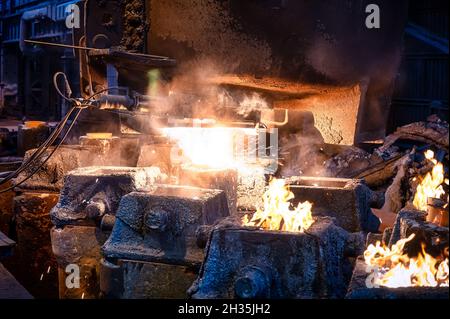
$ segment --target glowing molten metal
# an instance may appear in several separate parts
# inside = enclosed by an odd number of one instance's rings
[[[283,179],[273,179],[270,183],[268,189],[263,196],[264,204],[264,208],[257,211],[249,221],[247,214],[243,219],[243,225],[260,227],[266,230],[296,232],[303,232],[309,228],[314,223],[314,219],[312,217],[312,204],[309,202],[300,203],[293,210],[289,201],[294,198],[294,194],[291,192]]]
[[[366,282],[367,288],[375,288],[381,286],[392,288],[409,287],[448,287],[449,283],[449,262],[448,258],[440,261],[425,252],[424,246],[422,251],[417,257],[411,258],[403,252],[406,243],[410,242],[415,237],[413,233],[409,238],[398,241],[391,249],[383,246],[378,242],[374,245],[370,245],[364,253],[364,257],[367,268],[366,272],[370,274],[367,278]],[[447,251],[446,256],[449,256]]]
[[[446,193],[445,192],[442,185],[444,182],[444,167],[442,163],[440,163],[434,158],[435,156],[434,151],[428,150],[425,154],[426,158],[435,164],[431,172],[426,175],[418,186],[416,192],[413,202],[413,205],[418,209],[423,211],[427,211],[427,198],[439,198]]]
[[[87,133],[86,136],[87,138],[92,139],[110,139],[114,136],[113,135],[112,133]]]
[[[218,169],[236,169],[240,170],[245,168],[247,160],[244,156],[244,152],[241,145],[237,142],[245,136],[254,136],[256,139],[256,129],[225,127],[210,127],[206,128],[200,127],[175,127],[163,129],[163,133],[177,142],[178,147],[183,151],[178,160],[183,163],[189,163],[197,166]],[[176,162],[174,158],[171,159]]]

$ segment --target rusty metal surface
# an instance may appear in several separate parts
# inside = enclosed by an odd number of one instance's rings
[[[85,30],[88,47],[105,48],[112,46],[122,46],[127,50],[143,52],[145,50],[146,34],[148,27],[146,17],[145,0],[122,1],[115,0],[111,1],[88,1],[86,9],[86,23],[88,27]]]
[[[57,263],[52,251],[50,235],[50,230],[52,226],[50,219],[50,211],[58,200],[59,195],[54,193],[32,192],[25,192],[14,198],[14,216],[16,225],[15,230],[15,237],[17,244],[14,250],[14,255],[3,262],[9,270],[21,283],[27,287],[31,294],[37,298],[56,298],[58,295]]]
[[[123,299],[150,299],[154,298],[159,299],[186,299],[188,289],[195,280],[198,273],[198,269],[177,265],[158,263],[122,261],[124,289]]]

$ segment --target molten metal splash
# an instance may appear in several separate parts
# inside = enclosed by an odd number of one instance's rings
[[[431,172],[426,175],[418,186],[416,192],[413,202],[413,205],[418,209],[423,211],[427,211],[427,198],[439,198],[446,193],[442,185],[444,182],[444,166],[435,159],[435,155],[433,151],[429,150],[425,153],[426,158],[432,162],[433,162],[434,166]]]
[[[422,245],[422,251],[417,257],[411,258],[403,252],[405,245],[413,239],[416,235],[412,234],[409,238],[398,241],[391,249],[383,246],[378,242],[374,245],[370,245],[364,253],[364,257],[367,268],[365,269],[370,275],[367,277],[366,284],[368,288],[373,288],[381,286],[392,288],[409,287],[448,287],[449,283],[449,261],[447,257],[443,262],[438,260],[426,253]]]
[[[249,221],[247,214],[242,221],[244,226],[253,226],[260,227],[267,230],[294,232],[303,232],[308,229],[314,223],[314,219],[312,217],[312,204],[309,202],[300,203],[296,208],[291,209],[291,204],[289,201],[294,198],[294,194],[291,192],[283,179],[273,179],[270,183],[268,189],[263,195],[264,205],[264,209],[257,211]]]

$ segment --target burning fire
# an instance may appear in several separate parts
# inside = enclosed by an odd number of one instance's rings
[[[427,198],[439,198],[446,193],[445,192],[442,185],[445,181],[444,176],[444,166],[435,159],[435,155],[433,151],[429,150],[425,152],[425,156],[429,161],[433,162],[434,166],[431,172],[426,175],[418,186],[416,192],[413,202],[413,205],[418,209],[423,211],[427,211]]]
[[[294,194],[291,192],[286,184],[284,179],[273,179],[270,183],[268,189],[263,195],[264,205],[264,209],[260,209],[256,211],[250,221],[247,215],[242,220],[244,226],[253,226],[260,227],[266,230],[297,232],[303,232],[310,228],[314,221],[312,217],[312,204],[309,202],[299,203],[297,207],[291,210],[291,204],[289,201],[294,198]]]
[[[375,288],[381,286],[392,288],[409,287],[449,287],[449,261],[447,257],[444,261],[440,261],[425,252],[424,246],[422,246],[422,251],[417,257],[411,258],[403,252],[405,245],[413,239],[416,235],[412,234],[409,238],[398,241],[391,249],[383,246],[378,242],[374,245],[370,245],[364,253],[365,262],[367,266],[366,271],[370,274],[366,281],[367,288]],[[446,256],[449,255],[447,250]]]

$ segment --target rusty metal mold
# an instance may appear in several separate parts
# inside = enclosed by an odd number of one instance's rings
[[[224,298],[339,298],[344,297],[351,274],[351,265],[347,256],[357,255],[358,245],[349,245],[355,242],[355,237],[333,223],[332,218],[318,218],[308,231],[304,233],[274,232],[240,226],[234,222],[225,222],[213,229],[208,246],[204,263],[197,281],[189,290],[189,294],[195,299]],[[350,247],[354,247],[356,251],[352,251]]]
[[[166,179],[166,175],[162,174],[158,168],[137,168],[115,167],[100,167],[94,167],[80,168],[69,173],[64,180],[64,187],[61,192],[60,200],[52,211],[51,216],[53,223],[58,227],[62,227],[69,224],[95,225],[94,221],[102,218],[106,215],[114,215],[119,204],[121,197],[134,191],[149,189],[150,186],[156,183],[162,182]]]
[[[116,222],[111,236],[103,248],[104,255],[109,258],[117,258],[155,262],[172,262],[176,264],[200,265],[203,259],[203,251],[197,247],[195,234],[198,227],[205,224],[213,224],[218,220],[229,215],[225,194],[221,191],[182,186],[171,186],[161,185],[149,192],[133,192],[123,197],[120,203],[116,217]]]
[[[206,168],[191,166],[181,167],[179,182],[182,185],[187,185],[209,189],[219,189],[224,191],[227,197],[228,205],[231,215],[237,214],[237,198],[238,176],[238,171],[231,169],[220,169]]]
[[[51,233],[52,249],[58,263],[59,291],[59,297],[62,299],[94,299],[99,297],[99,260],[101,259],[100,248],[106,240],[109,234],[101,231],[99,228],[86,226],[72,226],[70,225],[63,228],[52,228]],[[80,281],[80,288],[70,288],[66,285],[66,281],[68,274],[65,268],[70,265],[75,265],[79,267]]]
[[[392,231],[392,234],[387,243],[390,247],[401,239],[408,238],[411,234],[415,234],[415,238],[406,248],[413,252],[416,251],[420,251],[422,243],[424,244],[429,252],[438,254],[442,252],[445,248],[449,246],[449,227],[442,227],[426,221],[426,214],[425,212],[404,208],[398,215]]]
[[[106,297],[125,298],[181,298],[186,297],[186,291],[196,277],[197,272],[203,260],[203,249],[197,246],[197,229],[203,225],[211,225],[229,214],[225,192],[218,190],[201,189],[193,187],[160,185],[148,192],[134,192],[127,195],[122,198],[116,217],[116,222],[112,233],[110,237],[101,249],[106,260],[102,262],[103,273],[111,279],[102,281],[103,292]],[[172,279],[162,284],[160,279]]]
[[[120,164],[114,161],[114,158],[109,158],[110,152],[105,152],[104,148],[96,146],[84,146],[76,145],[70,146],[66,145],[60,147],[37,173],[19,187],[20,189],[59,192],[63,188],[65,175],[71,171],[82,167],[93,166],[103,163],[107,160],[111,160],[110,165],[114,163]],[[33,172],[40,165],[41,165],[53,150],[53,148],[49,148],[43,155],[39,161],[23,172],[18,176],[17,180],[21,181]],[[36,150],[30,150],[25,155],[24,160],[27,160]]]
[[[426,252],[432,255],[439,255],[448,248],[449,240],[449,231],[448,227],[442,227],[426,221],[426,212],[409,209],[403,209],[398,215],[394,227],[386,230],[383,234],[369,234],[367,245],[380,241],[383,245],[391,247],[400,240],[408,238],[413,234],[415,235],[414,239],[405,246],[404,251],[408,256],[414,256],[426,246]],[[362,255],[357,260],[346,297],[348,299],[449,299],[449,287],[407,287],[391,288],[382,286],[369,288],[367,282],[368,277],[367,266]]]
[[[51,220],[56,227],[52,230],[52,245],[53,251],[58,261],[60,278],[62,282],[59,290],[61,298],[97,298],[100,292],[99,283],[99,272],[101,255],[100,248],[107,239],[114,224],[116,211],[123,196],[134,191],[150,189],[153,184],[164,181],[167,177],[157,168],[102,167],[92,167],[80,168],[68,173],[64,179],[64,186],[61,192],[60,199],[51,212]],[[64,285],[65,267],[71,263],[79,265],[85,279],[80,289],[67,289]]]
[[[108,298],[137,299],[151,299],[155,298],[174,299],[179,299],[186,298],[186,292],[188,288],[197,277],[198,273],[198,269],[183,265],[178,265],[148,262],[124,260],[120,260],[117,265],[102,259],[101,282],[102,295]]]
[[[294,204],[304,201],[309,201],[314,203],[313,211],[316,216],[329,216],[336,219],[336,224],[341,227],[350,232],[357,232],[361,231],[372,232],[377,232],[380,225],[380,220],[371,212],[371,206],[374,199],[374,194],[361,180],[316,177],[294,177],[287,180],[291,184],[290,188],[295,196]]]
[[[58,200],[59,194],[31,192],[25,192],[14,198],[14,216],[16,224],[15,230],[17,245],[11,258],[5,261],[5,265],[10,271],[21,283],[27,287],[31,294],[37,298],[56,298],[58,294],[57,262],[52,252],[50,233],[52,226],[50,218],[50,212]]]
[[[347,296],[345,297],[348,299],[445,299],[449,300],[449,291],[448,287],[418,287],[392,288],[381,287],[377,288],[367,288],[366,281],[368,275],[366,271],[366,265],[362,257],[357,260]]]

